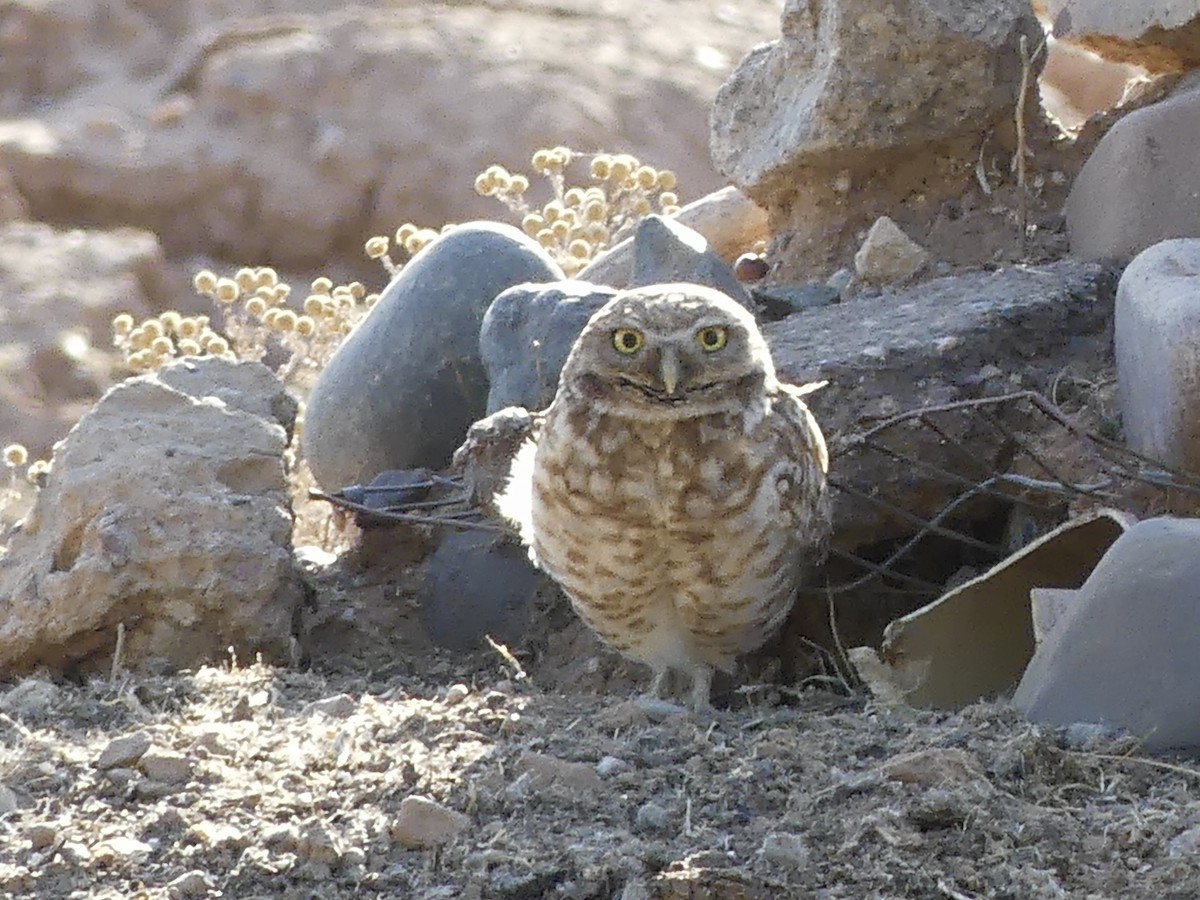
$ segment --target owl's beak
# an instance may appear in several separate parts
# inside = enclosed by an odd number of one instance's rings
[[[681,368],[677,350],[672,347],[664,347],[660,359],[659,372],[665,391],[669,395],[674,395],[681,373]]]

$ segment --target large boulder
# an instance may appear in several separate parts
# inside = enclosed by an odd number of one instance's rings
[[[1195,165],[1197,139],[1200,134],[1200,75],[1187,78],[1167,98],[1125,115],[1102,137],[1073,183],[1065,208],[1072,255],[1086,259],[1110,257],[1126,261],[1156,242],[1176,237],[1200,237],[1200,168]]]
[[[1115,355],[1125,440],[1132,449],[1174,467],[1200,472],[1200,345],[1200,239],[1180,239],[1161,242],[1139,254],[1123,273],[1118,288],[1114,326]]]
[[[109,666],[123,626],[122,665],[143,671],[192,666],[227,657],[230,646],[244,660],[258,652],[275,659],[287,659],[293,619],[302,593],[292,565],[290,547],[291,515],[283,456],[294,411],[277,379],[261,364],[208,359],[176,363],[159,373],[134,378],[110,390],[57,447],[50,479],[0,562],[0,671],[10,675],[45,667],[58,671],[97,671]]]
[[[172,253],[206,252],[280,266],[326,267],[333,255],[353,253],[371,233],[389,234],[407,218],[429,226],[498,214],[500,205],[471,191],[474,176],[492,162],[525,172],[534,149],[558,145],[625,152],[678,173],[681,190],[694,196],[721,186],[707,155],[707,109],[721,81],[739,55],[772,32],[774,14],[769,4],[748,4],[731,16],[719,0],[595,3],[585,0],[490,5],[453,2],[389,3],[378,0],[335,7],[313,0],[249,0],[243,4],[112,1],[100,16],[90,0],[7,4],[0,41],[0,155],[38,219],[134,224],[154,230]]]
[[[376,305],[325,366],[309,397],[302,438],[304,452],[316,480],[328,490],[367,481],[385,469],[444,468],[472,422],[484,416],[488,388],[478,342],[485,312],[500,292],[520,283],[562,280],[563,272],[538,244],[511,226],[482,222],[459,226],[419,252],[385,289]]]
[[[775,250],[788,261],[781,277],[797,277],[808,267],[830,267],[852,250],[857,232],[915,195],[932,204],[959,194],[978,157],[980,136],[1012,119],[1023,69],[1018,43],[1024,36],[1031,54],[1043,35],[1025,0],[900,0],[884,10],[870,0],[788,0],[783,10],[781,39],[752,49],[720,90],[713,106],[711,149],[716,167],[769,212]]]

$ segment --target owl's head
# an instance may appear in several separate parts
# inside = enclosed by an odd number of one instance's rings
[[[574,344],[560,376],[560,388],[587,399],[597,411],[647,418],[678,419],[744,409],[747,398],[757,396],[775,376],[769,350],[750,312],[726,295],[714,289],[690,284],[667,284],[636,288],[617,295],[593,315]]]

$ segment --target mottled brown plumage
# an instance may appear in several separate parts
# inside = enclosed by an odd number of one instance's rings
[[[706,707],[713,668],[730,669],[735,658],[762,645],[790,611],[804,566],[820,555],[829,530],[829,508],[825,490],[826,450],[821,432],[801,398],[805,390],[778,383],[769,351],[750,313],[721,292],[693,285],[661,285],[622,292],[594,315],[577,340],[564,367],[553,403],[534,419],[530,440],[518,451],[508,486],[496,502],[502,513],[517,524],[535,562],[560,584],[585,622],[610,646],[653,667],[656,694],[671,668],[692,673],[694,706]]]

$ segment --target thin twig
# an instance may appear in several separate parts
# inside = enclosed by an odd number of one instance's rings
[[[125,643],[126,631],[124,621],[117,623],[116,634],[116,643],[113,654],[110,671],[110,682],[116,682],[122,668]]]
[[[522,681],[528,679],[528,674],[521,664],[506,646],[494,640],[490,634],[484,635],[486,641],[489,645],[513,670],[515,676],[518,681]]]

